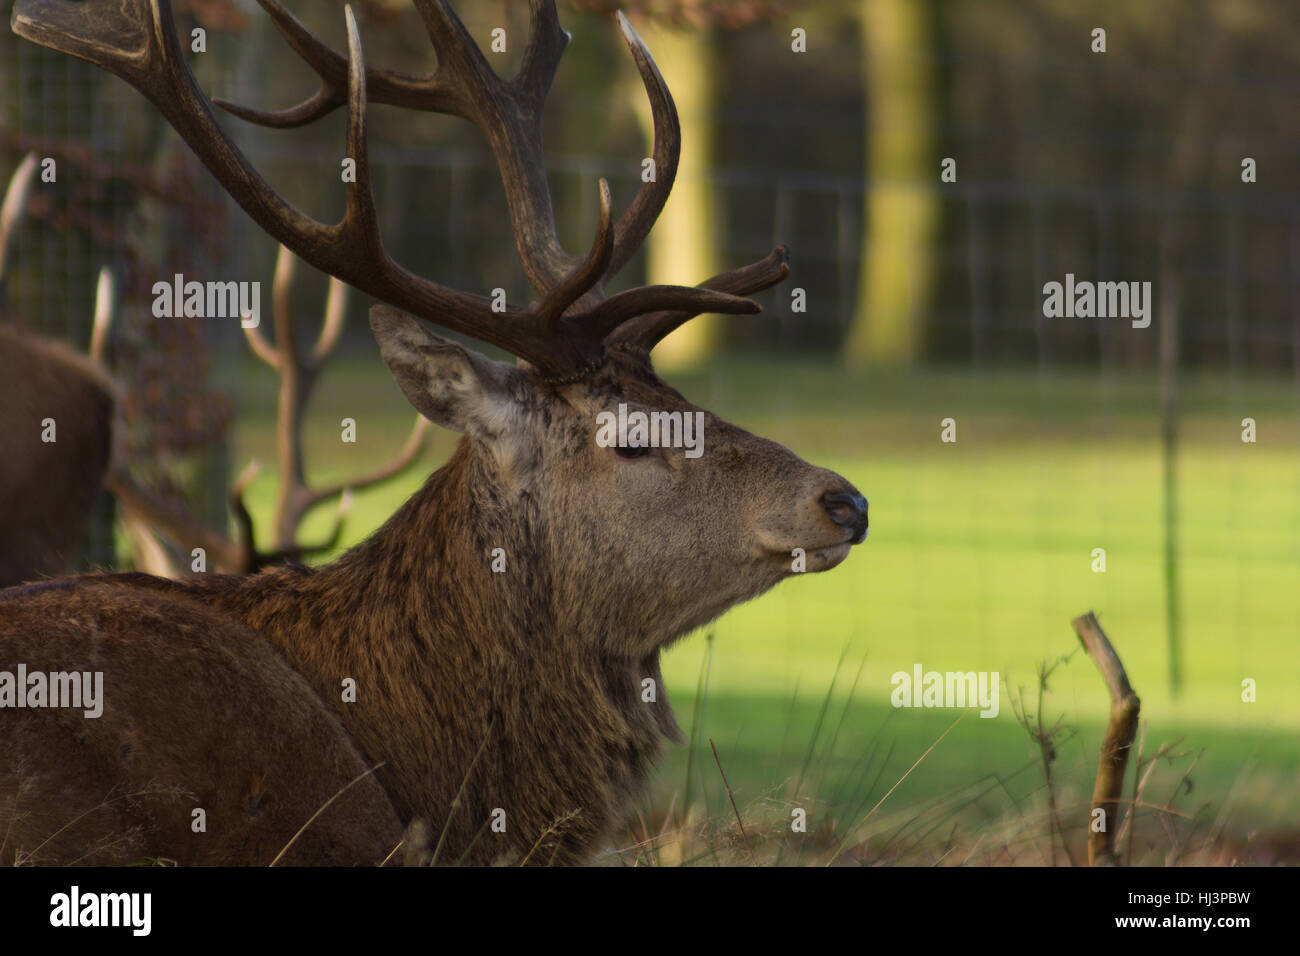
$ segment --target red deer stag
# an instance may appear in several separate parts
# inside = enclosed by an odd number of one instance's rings
[[[293,48],[322,78],[318,93],[279,114],[219,104],[242,118],[277,128],[305,123],[347,106],[347,152],[357,170],[340,224],[319,224],[277,196],[220,128],[187,68],[167,0],[126,0],[90,7],[72,0],[17,0],[12,25],[20,35],[110,69],[145,93],[252,219],[306,261],[387,303],[370,314],[383,357],[409,401],[429,419],[464,435],[450,459],[379,531],[331,565],[175,582],[141,575],[94,575],[13,589],[0,596],[0,661],[40,672],[102,672],[102,716],[33,707],[0,713],[0,826],[3,860],[118,863],[159,856],[193,864],[379,864],[407,840],[402,858],[426,862],[582,863],[606,843],[666,738],[681,739],[663,692],[643,703],[643,680],[660,681],[659,652],[676,639],[792,575],[792,550],[803,548],[808,572],[835,567],[867,533],[867,503],[847,480],[693,406],[654,373],[647,353],[662,337],[697,313],[757,313],[748,295],[783,280],[786,250],[693,287],[648,286],[606,296],[602,287],[643,242],[671,188],[681,134],[670,95],[646,48],[625,19],[618,20],[654,108],[656,181],[645,183],[615,224],[607,184],[600,182],[600,223],[590,252],[571,257],[557,240],[541,149],[541,109],[567,39],[550,0],[532,0],[528,44],[518,76],[500,79],[445,1],[414,0],[439,59],[434,73],[421,77],[365,66],[356,21],[347,9],[347,54],[330,49],[273,0],[259,0]],[[496,313],[489,299],[446,288],[406,271],[384,252],[367,165],[366,112],[369,101],[455,114],[483,130],[505,183],[517,249],[540,300]],[[619,408],[704,416],[704,455],[688,458],[681,448],[610,446],[598,441],[598,414]],[[521,361],[502,365],[432,333],[421,320],[504,347]],[[414,833],[433,846],[422,857]]]

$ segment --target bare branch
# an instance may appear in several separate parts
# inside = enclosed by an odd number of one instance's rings
[[[1078,637],[1098,668],[1107,687],[1112,703],[1109,722],[1100,753],[1098,772],[1091,803],[1091,811],[1103,810],[1100,831],[1094,824],[1089,827],[1089,865],[1094,866],[1117,866],[1121,863],[1115,840],[1124,778],[1129,756],[1136,734],[1141,702],[1132,689],[1123,665],[1093,612],[1089,611],[1072,622]]]

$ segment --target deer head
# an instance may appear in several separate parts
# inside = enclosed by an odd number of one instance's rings
[[[549,544],[556,575],[590,577],[592,558],[610,567],[609,581],[592,600],[628,602],[628,588],[650,599],[670,588],[684,606],[664,609],[663,630],[681,632],[772,585],[796,566],[794,549],[804,549],[808,571],[834,567],[867,532],[866,501],[847,481],[706,413],[702,458],[686,458],[680,449],[602,449],[595,443],[598,413],[619,409],[690,414],[700,411],[655,375],[648,355],[656,343],[687,320],[703,312],[756,313],[760,306],[744,296],[778,283],[789,274],[783,246],[758,263],[714,277],[696,287],[648,286],[606,296],[603,287],[639,248],[671,191],[680,149],[680,128],[670,92],[644,44],[621,13],[617,19],[653,107],[656,174],[614,223],[608,183],[599,182],[599,224],[590,250],[580,257],[567,253],[557,238],[541,143],[541,113],[568,36],[559,26],[551,0],[531,0],[531,32],[520,72],[507,81],[496,74],[447,2],[414,0],[439,59],[436,71],[421,77],[366,66],[355,16],[347,7],[347,54],[330,49],[274,0],[259,0],[287,41],[320,76],[320,90],[298,106],[272,113],[216,100],[218,106],[252,123],[282,128],[306,124],[342,106],[349,111],[345,155],[356,161],[356,182],[347,186],[346,214],[336,226],[315,222],[276,195],[217,124],[187,67],[166,0],[132,0],[96,14],[66,0],[18,0],[12,20],[19,34],[97,63],[135,85],[161,110],[237,202],[270,233],[307,262],[424,321],[495,344],[519,357],[518,367],[501,366],[436,335],[398,309],[378,307],[371,321],[386,361],[411,403],[429,419],[466,435],[486,477],[514,500],[528,500],[544,515],[564,515]],[[442,286],[408,272],[387,254],[376,215],[368,159],[366,112],[369,101],[453,114],[479,126],[495,155],[506,190],[517,252],[541,300],[497,313],[488,299]]]
[[[867,534],[866,504],[855,489],[835,473],[809,465],[782,446],[753,435],[693,405],[656,375],[644,351],[614,348],[577,381],[552,382],[532,368],[496,363],[438,336],[399,311],[376,306],[370,320],[385,359],[409,401],[430,420],[464,434],[476,474],[476,488],[494,513],[516,516],[517,526],[499,528],[501,546],[528,540],[543,551],[527,564],[548,568],[559,629],[609,642],[605,649],[639,657],[777,583],[801,563],[811,572],[835,567]],[[646,443],[601,445],[597,422],[624,416],[655,413],[702,425],[698,458],[683,447],[656,447]]]

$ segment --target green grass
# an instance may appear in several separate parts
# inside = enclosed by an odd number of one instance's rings
[[[717,621],[694,768],[695,792],[715,813],[729,812],[707,740],[714,738],[739,803],[791,793],[838,662],[848,649],[803,791],[845,808],[878,775],[873,804],[953,721],[955,712],[891,709],[889,677],[920,662],[928,670],[997,670],[1004,679],[1001,714],[993,720],[970,714],[889,798],[885,808],[903,812],[986,779],[994,789],[974,808],[986,818],[1022,808],[1043,785],[1031,745],[1011,714],[1010,691],[1036,687],[1036,667],[1078,648],[1069,621],[1095,608],[1142,699],[1147,748],[1180,738],[1193,753],[1204,749],[1191,802],[1233,807],[1231,825],[1242,830],[1293,823],[1300,805],[1300,440],[1300,393],[1292,381],[1239,382],[1191,376],[1183,383],[1178,505],[1183,684],[1176,697],[1170,690],[1165,627],[1158,380],[1148,372],[1089,373],[1007,369],[853,373],[814,364],[728,361],[674,381],[692,399],[849,477],[871,500],[871,539],[829,574],[793,579]],[[308,419],[308,468],[320,480],[367,468],[399,446],[411,422],[408,407],[373,356],[331,367]],[[1081,651],[1054,676],[1044,710],[1050,719],[1063,714],[1080,732],[1061,748],[1058,772],[1065,787],[1087,793],[1108,705],[1099,675]],[[273,380],[263,368],[246,372],[235,460],[254,455],[272,464]],[[667,652],[663,673],[677,713],[688,733],[704,646],[696,634]],[[384,489],[359,496],[345,536],[353,543],[386,518],[428,473],[424,468]],[[675,747],[659,776],[663,792],[681,790],[688,753]],[[268,515],[273,479],[267,476],[250,490],[254,515]],[[358,421],[358,444],[342,445],[336,424],[345,414]],[[427,468],[447,457],[455,438],[438,432]],[[1259,442],[1242,444],[1240,420],[1249,415],[1258,421]],[[957,444],[938,441],[943,417],[957,419]],[[308,524],[307,538],[323,536],[331,515],[318,512]],[[886,720],[869,775],[859,780],[872,741]],[[1093,548],[1106,549],[1106,574],[1091,571]],[[1257,704],[1240,700],[1245,678],[1257,681]]]

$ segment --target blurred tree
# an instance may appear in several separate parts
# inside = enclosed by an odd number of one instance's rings
[[[769,22],[785,15],[794,8],[810,6],[809,0],[569,0],[569,5],[581,12],[611,14],[616,11],[686,28],[705,29],[712,27],[734,30]]]
[[[863,83],[866,95],[867,158],[863,240],[856,312],[846,346],[847,359],[855,365],[878,362],[909,364],[918,358],[925,339],[924,321],[933,277],[940,204],[933,184],[940,171],[935,153],[936,85],[933,65],[934,19],[929,3],[918,0],[861,0]]]
[[[571,6],[580,11],[610,13],[620,8],[634,17],[636,26],[666,78],[678,110],[682,131],[682,151],[673,191],[646,244],[646,283],[692,284],[721,271],[718,252],[723,230],[717,219],[723,205],[714,201],[707,174],[715,164],[715,138],[719,58],[713,29],[739,29],[769,22],[797,5],[777,0],[633,0],[629,3],[606,0],[571,0]],[[721,327],[716,316],[701,316],[672,333],[655,349],[656,364],[663,369],[681,369],[701,364],[719,345]],[[652,116],[638,77],[630,71],[628,85],[619,95],[636,104],[647,144],[652,141]]]
[[[688,31],[644,21],[636,25],[668,82],[678,109],[682,132],[681,156],[672,193],[646,243],[646,283],[688,285],[719,272],[717,250],[719,231],[715,218],[719,207],[714,204],[707,177],[714,162],[713,141],[716,61],[710,29]],[[720,329],[716,316],[702,316],[669,335],[655,350],[656,364],[666,369],[690,367],[703,361],[718,345]],[[639,76],[628,69],[627,100],[635,103],[647,146],[653,141],[653,119]]]

